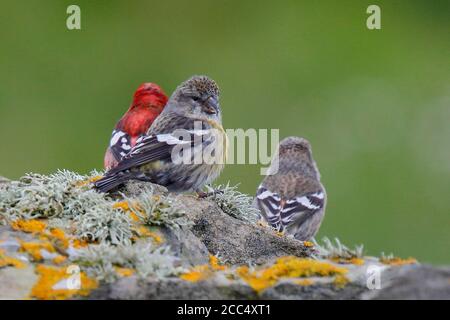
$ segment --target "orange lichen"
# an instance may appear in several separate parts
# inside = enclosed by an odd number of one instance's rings
[[[227,267],[219,264],[218,256],[209,255],[209,264],[202,265],[196,266],[188,272],[181,275],[180,278],[184,280],[192,282],[196,282],[204,280],[209,278],[214,275],[214,273],[219,271],[223,271],[227,269]],[[226,275],[229,276],[230,274]]]
[[[86,180],[82,180],[75,182],[75,186],[80,187],[85,186],[89,184],[93,183],[101,179],[103,177],[101,176],[95,176]]]
[[[362,265],[365,263],[364,259],[360,258],[353,257],[353,258],[332,257],[331,257],[330,260],[337,263],[342,264],[347,264]]]
[[[201,265],[195,267],[190,271],[181,275],[180,278],[186,281],[192,282],[196,282],[207,279],[208,278],[212,275],[211,269],[210,269],[209,265]]]
[[[222,271],[227,269],[227,267],[219,264],[219,260],[217,256],[211,255],[209,257],[209,261],[211,269],[217,271]]]
[[[61,268],[42,265],[38,265],[36,268],[39,278],[37,282],[32,289],[30,295],[33,298],[47,300],[59,300],[71,298],[76,295],[87,296],[90,292],[92,290],[98,287],[98,283],[97,281],[86,276],[86,274],[82,272],[75,274],[71,273],[68,268]],[[79,288],[69,288],[68,286],[72,281],[75,282],[79,279]],[[57,285],[63,281],[67,281],[67,288],[62,289]],[[74,279],[73,277],[79,277],[78,279]]]
[[[78,249],[83,248],[88,246],[88,242],[86,240],[80,239],[74,239],[71,241],[71,245],[75,248]]]
[[[51,261],[55,264],[60,265],[58,264],[63,264],[67,259],[67,257],[60,255],[57,256]]]
[[[61,228],[52,228],[47,231],[47,223],[34,219],[29,220],[18,220],[11,223],[11,227],[15,230],[19,230],[24,232],[31,233],[38,235],[36,242],[30,242],[20,241],[21,246],[20,251],[28,253],[32,257],[34,261],[39,261],[43,260],[42,251],[43,249],[49,253],[54,253],[57,251],[63,251],[68,248],[70,239]],[[54,258],[53,262],[57,264],[63,263],[67,258],[61,255]]]
[[[279,279],[286,278],[295,278],[316,276],[320,276],[324,277],[328,276],[341,275],[347,273],[347,269],[335,266],[329,263],[308,259],[304,259],[291,256],[288,256],[277,259],[273,265],[267,268],[258,270],[250,271],[247,266],[239,267],[236,271],[239,276],[258,293],[277,283]]]
[[[142,237],[149,237],[153,239],[153,240],[156,244],[160,244],[163,242],[163,238],[159,235],[155,233],[150,231],[146,226],[140,226],[136,228],[135,227],[136,232]]]
[[[69,239],[66,237],[65,233],[62,229],[56,228],[52,228],[49,233],[48,236],[54,240],[56,240],[59,246],[60,246],[65,249],[68,248],[69,243]]]
[[[122,209],[124,211],[129,211],[130,209],[130,207],[128,201],[122,201],[114,203],[113,208],[120,209]]]
[[[21,246],[20,251],[28,253],[35,261],[40,261],[43,259],[41,250],[45,250],[49,252],[49,253],[53,253],[56,251],[55,249],[50,242],[26,242],[20,241]]]
[[[360,258],[353,258],[349,260],[350,263],[356,265],[363,265],[365,263],[364,259]]]
[[[258,220],[257,223],[258,226],[264,227],[268,227],[268,225],[265,221],[261,220]]]
[[[297,279],[299,280],[294,280],[293,282],[298,285],[303,286],[310,286],[314,284],[314,281],[310,279]]]
[[[411,264],[416,264],[419,262],[414,258],[410,257],[406,259],[404,259],[397,257],[391,257],[387,258],[380,258],[380,262],[387,265],[395,266],[399,266]]]
[[[140,222],[141,220],[137,213],[135,211],[141,212],[142,214],[142,210],[137,203],[129,205],[131,204],[127,201],[119,201],[121,202],[116,202],[113,206],[113,208],[120,209],[123,211],[128,213],[131,219],[135,222]]]
[[[136,271],[130,268],[116,267],[115,266],[115,270],[118,275],[122,277],[127,277],[132,276],[135,272]]]
[[[349,283],[349,279],[344,275],[336,275],[335,279],[334,279],[333,283],[337,288],[341,288],[345,287],[346,284]]]
[[[14,230],[18,231],[22,231],[28,233],[42,233],[48,225],[44,222],[40,221],[36,219],[26,220],[21,219],[11,222],[11,226]]]
[[[304,246],[310,248],[308,247],[313,247],[314,245],[314,243],[309,241],[303,241],[303,244]]]
[[[26,267],[26,264],[20,260],[12,257],[7,256],[3,250],[0,250],[0,268],[4,267],[9,266],[21,269]]]
[[[139,216],[135,213],[135,212],[131,211],[129,213],[130,218],[135,222],[139,222],[140,220]]]
[[[29,233],[38,234],[40,240],[44,243],[50,242],[55,245],[59,248],[66,249],[68,248],[69,240],[66,236],[64,230],[57,228],[51,228],[49,232],[45,229],[48,227],[46,223],[35,219],[29,220],[18,220],[11,223],[11,227],[15,230]]]

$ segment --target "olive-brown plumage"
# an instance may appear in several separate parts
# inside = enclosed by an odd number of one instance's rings
[[[137,180],[148,181],[165,186],[171,191],[177,192],[188,191],[198,191],[206,184],[213,182],[219,175],[223,168],[227,145],[226,135],[221,123],[221,112],[219,102],[219,90],[217,84],[206,76],[194,76],[180,85],[172,95],[163,111],[153,123],[145,136],[141,138],[128,154],[121,160],[117,166],[106,173],[105,177],[96,182],[95,186],[99,191],[107,192],[132,179]],[[211,161],[207,152],[213,148]]]
[[[269,173],[258,188],[256,198],[256,204],[260,210],[262,218],[272,226],[291,235],[300,240],[310,240],[317,232],[323,219],[326,202],[326,192],[320,181],[320,174],[313,158],[310,144],[305,138],[289,137],[281,141],[268,173]]]

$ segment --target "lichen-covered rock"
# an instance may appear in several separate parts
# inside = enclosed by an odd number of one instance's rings
[[[5,183],[11,182],[10,181],[10,180],[2,176],[0,176],[0,184]]]
[[[450,268],[443,269],[427,266],[415,265],[413,266],[390,267],[383,272],[396,273],[391,282],[381,281],[381,288],[371,290],[364,284],[360,282],[351,282],[343,286],[339,286],[329,279],[322,280],[316,279],[310,284],[293,281],[288,279],[282,280],[258,294],[243,282],[239,281],[227,281],[220,277],[207,279],[196,282],[189,282],[178,279],[140,279],[136,277],[123,278],[112,284],[107,284],[92,292],[90,298],[97,299],[236,299],[305,300],[330,299],[450,299],[450,286],[448,282],[450,272]],[[350,271],[349,276],[353,277],[354,271]]]
[[[10,180],[4,177],[0,176],[0,192],[10,181]]]
[[[29,265],[24,268],[16,268],[12,267],[0,268],[0,300],[24,299],[28,298],[31,291],[38,278],[35,272],[33,265]]]
[[[164,187],[147,183],[133,182],[113,194],[100,194],[93,190],[90,184],[98,178],[99,173],[83,176],[67,171],[61,171],[49,176],[30,174],[17,181],[0,182],[0,298],[67,299],[85,298],[90,299],[423,299],[450,299],[450,269],[419,265],[413,258],[403,260],[392,256],[379,258],[364,257],[362,247],[349,249],[336,240],[335,244],[328,240],[322,245],[297,241],[255,221],[255,210],[251,205],[251,198],[228,186],[222,187],[220,195],[200,199],[195,195],[170,194]],[[79,277],[80,287],[76,289],[69,288],[73,267]],[[369,280],[374,271],[378,272],[379,287],[370,285]]]
[[[211,254],[218,254],[224,262],[234,265],[239,264],[262,264],[271,260],[276,257],[291,255],[302,257],[308,256],[311,252],[310,248],[304,246],[302,242],[296,240],[288,237],[279,235],[271,229],[258,224],[242,221],[232,217],[221,211],[215,203],[211,201],[199,200],[191,196],[179,196],[184,209],[189,219],[193,224],[191,228],[193,233],[203,242]]]
[[[136,277],[122,278],[115,283],[106,285],[92,292],[91,298],[94,299],[178,299],[190,300],[201,299],[256,299],[257,295],[251,288],[242,283],[221,283],[216,280],[207,280],[199,282],[189,282],[175,278],[159,280],[157,279],[140,279]]]
[[[171,229],[166,227],[162,227],[161,232],[165,240],[165,244],[169,246],[174,255],[180,258],[181,262],[186,266],[192,266],[199,265],[207,263],[209,258],[209,254],[208,250],[202,241],[193,234],[189,228],[185,227],[178,229]]]
[[[435,267],[428,265],[420,265],[415,264],[394,268],[390,268],[384,272],[382,279],[382,290],[372,290],[363,294],[360,298],[367,299],[380,299],[384,300],[389,299],[407,299],[414,300],[418,299],[437,300],[443,299],[450,300],[450,267]]]

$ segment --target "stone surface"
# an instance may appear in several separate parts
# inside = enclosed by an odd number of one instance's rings
[[[215,278],[193,283],[177,279],[166,279],[162,280],[148,279],[139,279],[135,277],[123,278],[113,284],[105,285],[91,294],[90,298],[97,299],[278,299],[287,300],[338,299],[450,299],[450,287],[449,280],[450,268],[439,269],[428,266],[410,266],[394,267],[387,269],[390,277],[394,280],[382,284],[381,290],[370,290],[360,282],[350,283],[341,288],[328,281],[323,282],[319,281],[309,286],[302,286],[287,280],[281,281],[274,286],[258,294],[242,282],[229,282],[225,280]]]
[[[292,255],[300,257],[304,257],[311,253],[311,250],[303,245],[303,243],[292,238],[285,237],[281,237],[272,230],[266,227],[242,221],[234,218],[221,211],[219,207],[214,203],[210,201],[200,200],[192,196],[187,196],[183,195],[180,202],[184,205],[184,210],[189,218],[193,222],[192,233],[202,241],[211,254],[220,256],[222,261],[231,264],[262,264],[281,256]]]
[[[351,282],[341,288],[334,285],[330,279],[323,281],[317,280],[314,284],[309,286],[299,285],[289,280],[284,280],[260,293],[259,295],[242,282],[228,281],[219,277],[193,283],[184,281],[180,279],[166,279],[162,280],[150,279],[138,279],[137,277],[123,278],[113,284],[107,284],[96,290],[91,294],[90,298],[97,299],[267,299],[284,300],[291,299],[300,300],[323,299],[444,299],[450,300],[450,285],[449,280],[450,268],[435,268],[428,266],[412,265],[384,269],[390,274],[385,276],[393,279],[388,282],[381,281],[381,290],[369,290],[363,283]],[[349,272],[355,272],[357,268]]]
[[[384,272],[384,278],[387,279],[381,290],[374,290],[363,295],[363,299],[439,299],[443,299],[450,300],[450,267],[435,267],[427,265],[409,265],[398,268],[392,268]]]
[[[136,277],[131,277],[127,278],[123,278],[113,284],[109,284],[91,293],[90,298],[95,299],[195,299],[254,299],[258,297],[251,288],[242,283],[224,283],[214,280],[207,280],[193,283],[178,279],[166,279],[162,280],[150,279],[140,279]]]
[[[186,281],[179,278],[140,278],[135,275],[122,278],[112,283],[103,283],[86,298],[91,299],[446,299],[450,299],[450,267],[439,268],[421,264],[397,266],[387,266],[382,264],[375,258],[365,258],[364,265],[346,264],[339,266],[348,269],[347,277],[349,282],[342,286],[336,286],[334,277],[311,278],[311,285],[300,284],[291,279],[282,279],[272,287],[258,293],[254,290],[237,275],[234,268],[243,265],[259,265],[272,263],[277,257],[286,256],[308,257],[315,251],[295,239],[279,235],[267,227],[242,221],[226,214],[212,201],[205,199],[200,200],[194,195],[174,195],[189,220],[188,224],[180,228],[155,227],[155,231],[164,237],[164,244],[169,245],[172,251],[185,267],[204,265],[208,263],[211,255],[218,255],[221,262],[230,266],[234,273],[209,272],[205,280],[194,282]],[[26,298],[37,279],[34,269],[35,263],[29,261],[26,268],[22,269],[7,267],[0,268],[0,299],[21,299]],[[0,226],[0,250],[21,259],[25,258],[25,254],[19,251],[19,240],[28,241],[33,240],[34,235],[15,231],[7,226]],[[373,267],[380,271],[380,289],[369,290],[367,286],[368,269]],[[138,195],[144,186],[137,183],[128,186],[125,191],[128,197]],[[156,193],[167,194],[166,189],[155,189]]]
[[[0,268],[0,300],[23,299],[28,298],[30,292],[38,277],[35,273],[33,265],[27,265],[27,267],[22,269],[15,268],[9,267],[4,268]]]
[[[172,252],[181,259],[185,266],[192,266],[204,264],[208,262],[209,258],[209,253],[206,247],[186,226],[181,229],[177,229],[161,228],[161,232],[164,238],[164,243],[170,246]]]

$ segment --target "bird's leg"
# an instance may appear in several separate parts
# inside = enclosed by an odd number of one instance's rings
[[[223,193],[223,191],[221,190],[216,190],[209,186],[206,186],[208,190],[207,192],[200,190],[201,189],[196,190],[196,192],[198,196],[199,199],[204,199],[208,197]]]
[[[209,196],[208,192],[205,192],[201,190],[196,190],[196,192],[198,196],[199,199],[203,199],[208,197]]]

